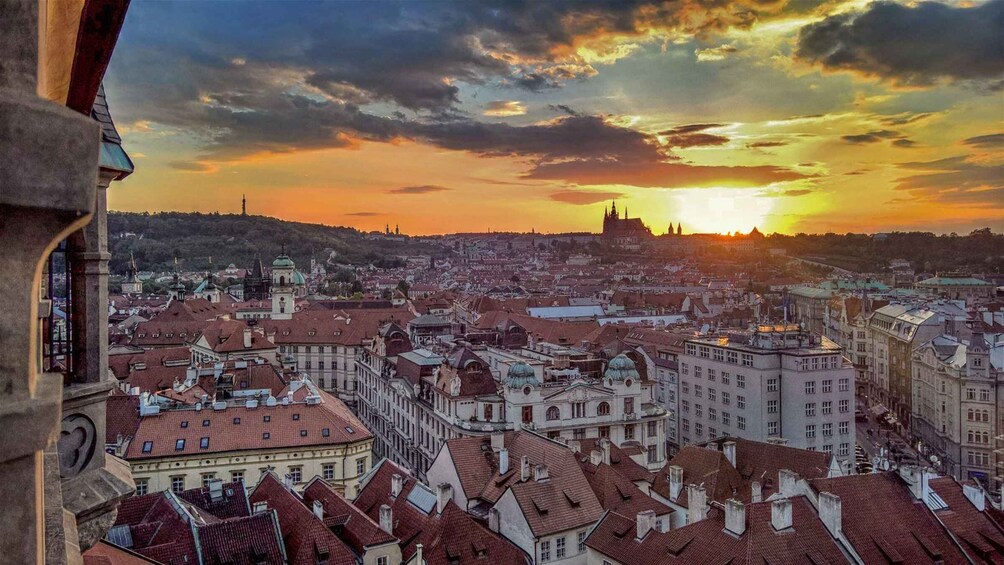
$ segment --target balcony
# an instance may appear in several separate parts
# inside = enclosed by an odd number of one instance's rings
[[[505,431],[512,428],[508,422],[489,422],[462,420],[454,417],[453,424],[457,427],[468,431],[483,432]]]

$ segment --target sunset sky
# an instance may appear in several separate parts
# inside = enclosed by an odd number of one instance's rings
[[[397,225],[409,235],[471,231],[599,231],[603,211],[612,199],[659,233],[681,220],[685,231],[868,232],[903,230],[967,233],[977,227],[1004,228],[1004,2],[894,2],[783,0],[676,0],[666,3],[611,0],[604,2],[132,2],[105,84],[112,111],[137,172],[109,192],[109,207],[114,210],[239,212],[242,193],[247,193],[249,213],[370,230]]]

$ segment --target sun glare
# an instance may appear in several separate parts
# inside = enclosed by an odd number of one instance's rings
[[[749,189],[715,187],[711,188],[674,190],[668,196],[668,206],[679,222],[683,222],[685,232],[713,233],[748,232],[757,227],[763,232],[767,218],[774,206],[774,199],[768,196],[762,196]]]

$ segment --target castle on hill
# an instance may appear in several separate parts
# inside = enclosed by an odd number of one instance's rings
[[[605,208],[604,213],[602,235],[607,237],[622,238],[632,238],[637,239],[650,238],[654,236],[650,228],[645,225],[640,218],[629,218],[626,208],[623,213],[623,218],[618,211],[615,200],[609,209]],[[682,235],[682,223],[677,225],[675,229],[671,222],[667,235]]]

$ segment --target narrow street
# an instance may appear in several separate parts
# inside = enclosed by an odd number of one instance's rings
[[[870,462],[874,463],[876,457],[880,456],[883,447],[887,449],[891,467],[894,468],[900,464],[915,463],[921,459],[919,455],[912,447],[909,441],[887,427],[882,426],[872,412],[865,399],[858,396],[856,410],[863,412],[868,421],[855,421],[856,438],[857,444],[863,448]]]

